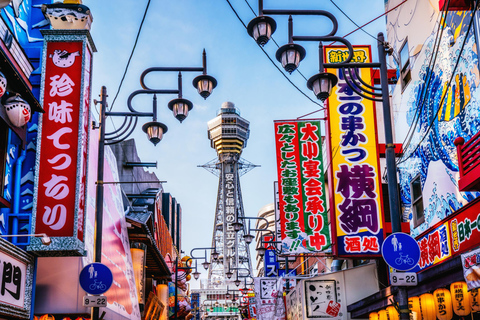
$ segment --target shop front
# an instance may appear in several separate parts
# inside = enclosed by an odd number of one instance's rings
[[[478,291],[480,284],[480,255],[478,250],[480,246],[480,197],[450,215],[415,238],[420,248],[420,260],[417,266],[411,271],[417,273],[418,284],[407,288],[409,300],[409,308],[412,315],[416,315],[417,319],[443,319],[447,320],[460,317],[469,317],[473,319],[480,319]],[[394,298],[397,287],[390,286],[375,294],[349,305],[348,311],[353,319],[363,319],[371,317],[381,319],[387,314],[387,308],[395,304]]]

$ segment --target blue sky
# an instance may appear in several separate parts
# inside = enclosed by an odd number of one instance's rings
[[[133,136],[136,140],[140,158],[144,161],[158,161],[158,168],[154,170],[160,180],[167,180],[163,188],[177,198],[183,209],[183,250],[188,254],[192,248],[210,246],[211,242],[218,184],[217,177],[197,166],[206,163],[217,156],[207,137],[207,122],[214,118],[223,101],[231,101],[240,109],[242,117],[250,121],[250,138],[242,155],[246,160],[262,166],[241,177],[241,184],[246,216],[256,216],[260,207],[273,202],[273,183],[276,178],[273,120],[294,119],[321,108],[308,99],[286,80],[247,33],[226,0],[192,0],[158,1],[152,0],[138,43],[122,88],[114,106],[114,111],[125,111],[127,98],[132,91],[140,89],[139,78],[144,69],[156,66],[201,66],[203,48],[207,51],[208,73],[217,79],[218,86],[207,100],[201,98],[191,84],[196,73],[183,73],[183,96],[193,102],[194,108],[182,125],[174,118],[167,106],[173,95],[158,96],[159,120],[170,128],[156,148],[148,141],[141,129],[141,122]],[[94,18],[91,32],[98,51],[94,56],[92,96],[97,99],[102,85],[107,86],[111,106],[127,63],[147,1],[103,0],[83,0],[90,8]],[[330,1],[306,0],[296,1],[280,0],[264,0],[264,9],[318,9],[330,11],[339,21],[338,37],[357,29]],[[384,0],[335,0],[336,4],[357,24],[361,25],[384,13]],[[331,29],[330,22],[322,17],[294,17],[294,35],[323,35]],[[318,72],[318,43],[301,43],[308,52],[299,69],[307,79]],[[153,88],[176,89],[177,74],[164,72],[148,78],[148,84]],[[246,25],[254,16],[248,4],[257,12],[257,0],[229,0]],[[287,16],[275,16],[277,30],[273,36],[279,45],[287,44]],[[376,41],[360,30],[346,38],[353,44],[370,45],[376,60]],[[313,100],[317,101],[298,71],[287,77]],[[385,32],[385,19],[383,17],[363,29],[376,36],[378,32]],[[151,111],[151,98],[146,99],[134,99],[134,106],[142,111]],[[269,42],[264,48],[276,64],[275,53],[277,48],[273,42]],[[323,111],[312,116],[323,117]]]

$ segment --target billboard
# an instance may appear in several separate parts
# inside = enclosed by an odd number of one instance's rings
[[[331,220],[335,224],[332,228],[335,246],[335,254],[344,257],[371,257],[380,256],[380,250],[384,238],[382,201],[381,176],[377,138],[375,106],[373,101],[365,99],[354,92],[348,85],[342,72],[334,68],[326,71],[337,75],[338,83],[328,100],[328,126],[329,148],[331,163],[329,174],[331,203]],[[329,46],[324,51],[326,62],[331,63],[342,62],[348,55],[347,47]],[[371,62],[370,46],[354,46],[354,62]],[[371,69],[362,68],[358,71],[361,78],[371,86],[372,73]]]
[[[285,121],[274,121],[276,147],[278,182],[279,203],[282,249],[283,254],[321,252],[329,249],[331,243],[326,206],[324,175],[320,124],[320,120],[289,120]]]
[[[41,102],[46,112],[40,116],[37,143],[36,178],[32,225],[33,233],[44,233],[52,238],[52,246],[42,246],[39,239],[33,239],[29,250],[47,253],[55,251],[55,255],[84,255],[85,190],[87,170],[89,105],[90,95],[91,45],[85,34],[74,34],[67,31],[46,34],[43,54]]]

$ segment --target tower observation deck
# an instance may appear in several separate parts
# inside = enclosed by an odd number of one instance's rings
[[[244,217],[244,212],[239,177],[256,166],[241,158],[242,149],[246,147],[249,136],[249,122],[240,116],[240,112],[232,102],[224,102],[216,117],[208,122],[208,137],[211,142],[211,147],[217,151],[217,158],[202,166],[219,177],[219,181],[212,244],[220,255],[218,261],[212,261],[208,273],[209,288],[216,289],[235,288],[233,282],[236,278],[237,271],[240,278],[252,274],[251,262],[249,249],[243,238],[244,230],[235,233],[232,223],[236,221],[238,217]],[[234,276],[229,279],[225,276],[228,271],[234,272]]]

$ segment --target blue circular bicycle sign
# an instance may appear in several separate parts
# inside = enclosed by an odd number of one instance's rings
[[[407,234],[398,232],[400,233],[394,233],[388,236],[384,241],[381,249],[382,255],[386,263],[392,268],[399,271],[407,271],[413,269],[417,264],[420,258],[420,249],[417,242],[414,238]]]
[[[80,273],[79,278],[80,285],[85,292],[89,294],[95,295],[99,295],[104,293],[109,290],[113,282],[113,275],[111,271],[108,267],[101,263],[92,263],[85,266]]]

